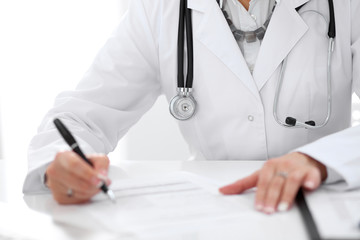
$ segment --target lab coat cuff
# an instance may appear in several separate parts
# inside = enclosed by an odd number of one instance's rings
[[[309,152],[304,149],[306,148],[300,148],[295,151],[298,152],[299,152],[307,155],[326,166],[327,173],[327,177],[323,184],[328,185],[342,182],[343,184],[340,185],[342,185],[346,182],[345,178],[338,172],[333,168],[326,163],[326,161],[323,161],[323,160],[316,157]]]
[[[45,173],[47,168],[50,163],[50,162],[30,171],[27,175],[23,185],[23,193],[26,194],[38,194],[49,193],[50,189],[46,186],[45,181]]]
[[[330,184],[337,183],[341,181],[345,181],[345,179],[337,172],[332,168],[327,166],[326,168],[327,170],[327,179],[322,183],[326,184]]]

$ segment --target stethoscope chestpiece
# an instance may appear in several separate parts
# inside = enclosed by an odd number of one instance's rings
[[[171,99],[169,107],[170,112],[173,117],[177,119],[182,121],[190,119],[195,113],[196,107],[196,102],[194,98],[191,93],[192,89],[190,88],[178,88],[178,94]]]

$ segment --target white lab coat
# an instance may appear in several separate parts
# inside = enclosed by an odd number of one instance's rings
[[[268,159],[296,150],[309,154],[328,166],[331,174],[334,170],[345,179],[347,187],[360,187],[360,127],[350,128],[352,92],[360,93],[360,0],[334,0],[337,34],[332,62],[332,115],[326,127],[316,130],[290,129],[279,126],[275,121],[273,115],[274,94],[281,64],[285,57],[289,56],[277,114],[282,120],[291,115],[302,121],[313,120],[319,124],[326,117],[326,75],[328,40],[327,35],[328,25],[322,16],[308,10],[316,10],[329,20],[328,0],[282,0],[278,2],[261,47],[252,76],[218,5],[215,0],[188,0],[188,7],[193,10],[194,53],[194,96],[198,104],[196,115],[188,121],[178,122],[182,133],[193,152],[195,158],[216,159],[220,160],[231,159]],[[29,173],[24,185],[24,193],[32,193],[44,190],[42,179],[46,165],[53,160],[56,152],[65,148],[65,144],[51,122],[56,117],[61,118],[74,134],[87,153],[98,152],[107,153],[113,150],[119,140],[153,104],[160,94],[164,94],[169,101],[177,92],[177,48],[179,0],[132,0],[129,10],[112,36],[98,54],[91,67],[75,90],[62,93],[56,99],[55,105],[47,114],[29,148]],[[305,3],[299,13],[294,9]]]

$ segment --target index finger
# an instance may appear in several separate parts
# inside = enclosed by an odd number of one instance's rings
[[[259,175],[259,170],[249,176],[239,180],[231,184],[225,186],[219,189],[220,192],[227,195],[234,194],[238,194],[243,192],[248,189],[255,187],[257,183]]]
[[[101,181],[100,180],[97,176],[97,174],[95,170],[79,156],[75,153],[71,152],[66,153],[68,154],[64,154],[59,156],[60,164],[67,170],[69,174],[81,179],[95,186],[98,186]]]
[[[106,173],[105,175],[107,175],[107,169],[108,171],[110,161],[108,157],[106,155],[102,154],[90,154],[92,155],[87,155],[88,160],[91,162],[92,162],[93,166],[94,169],[99,172],[99,171],[103,173],[103,175],[105,171]]]

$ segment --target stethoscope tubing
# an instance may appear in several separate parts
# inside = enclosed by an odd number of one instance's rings
[[[178,76],[177,81],[178,89],[185,88],[191,89],[193,85],[194,69],[194,56],[193,41],[192,18],[192,14],[191,9],[187,9],[187,0],[180,0],[180,4],[178,36]],[[184,61],[185,29],[186,31],[187,58],[187,71],[186,82],[184,75]]]
[[[278,124],[284,127],[289,128],[296,128],[317,129],[323,127],[328,123],[331,116],[332,110],[332,99],[331,95],[332,91],[331,76],[331,64],[332,54],[334,50],[334,38],[329,38],[329,42],[327,62],[327,114],[325,119],[321,125],[319,125],[313,126],[297,120],[295,126],[290,125],[279,119],[277,114],[278,110],[278,106],[279,98],[281,92],[284,74],[284,70],[286,69],[287,62],[287,58],[284,60],[280,70],[280,74],[278,82],[276,88],[273,109],[273,114],[274,118]]]
[[[331,97],[332,91],[332,76],[331,72],[332,66],[332,56],[334,51],[335,43],[336,32],[335,17],[334,11],[333,0],[328,0],[329,8],[329,15],[330,19],[329,20],[328,35],[329,39],[328,42],[327,65],[327,113],[325,118],[323,122],[319,125],[311,125],[301,121],[295,120],[296,121],[295,125],[290,125],[283,121],[278,118],[278,109],[279,97],[281,92],[284,75],[284,70],[286,69],[287,61],[287,56],[283,61],[281,66],[279,79],[277,84],[276,89],[274,100],[273,111],[273,115],[276,122],[280,125],[284,127],[291,128],[295,128],[316,129],[321,128],[328,124],[332,113],[332,95]],[[311,12],[315,12],[321,15],[326,22],[326,18],[320,13],[315,11],[310,10]]]
[[[178,37],[178,47],[177,51],[178,59],[177,65],[178,63],[178,71],[177,82],[178,88],[183,87],[184,87],[184,41],[185,21],[185,17],[186,5],[186,1],[182,0],[180,2],[179,18]]]

